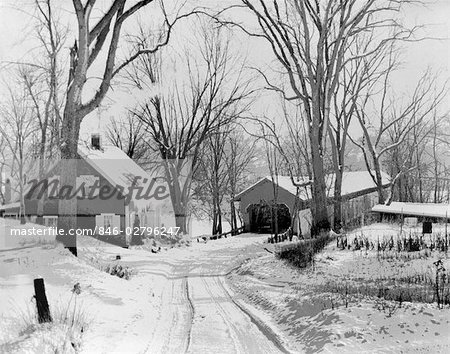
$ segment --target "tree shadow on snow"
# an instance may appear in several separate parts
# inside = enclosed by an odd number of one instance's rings
[[[306,353],[316,353],[324,348],[326,344],[332,343],[332,339],[333,333],[331,325],[341,322],[338,315],[330,310],[324,310],[324,301],[318,298],[312,299],[309,298],[304,300],[291,300],[286,305],[286,310],[279,314],[278,322],[287,330],[290,335],[295,337],[301,343],[304,348]]]

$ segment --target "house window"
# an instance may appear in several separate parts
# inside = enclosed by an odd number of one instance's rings
[[[113,227],[113,214],[106,214],[104,215],[103,216],[103,226],[105,229],[109,229]]]
[[[44,216],[44,225],[48,227],[55,228],[57,228],[58,216]]]
[[[106,214],[101,213],[103,214],[97,215],[95,217],[95,222],[99,233],[111,234],[112,235],[120,234],[120,226],[121,228],[120,219],[120,215],[113,214],[109,213],[104,213]]]

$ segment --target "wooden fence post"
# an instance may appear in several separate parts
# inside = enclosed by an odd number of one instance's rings
[[[44,278],[38,278],[34,280],[34,284],[36,304],[38,312],[38,319],[39,323],[51,322],[52,320],[51,316],[48,302],[45,291]]]

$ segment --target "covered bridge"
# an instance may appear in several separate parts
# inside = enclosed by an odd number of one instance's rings
[[[308,177],[297,178],[294,184],[289,176],[275,176],[274,178],[268,177],[263,178],[241,192],[233,200],[238,201],[244,224],[244,230],[248,232],[272,232],[274,228],[271,215],[275,212],[272,205],[276,205],[278,217],[278,231],[281,232],[290,226],[295,212],[297,216],[293,229],[294,233],[306,236],[310,234],[312,216],[309,207],[311,200],[311,187],[307,183]],[[344,225],[353,221],[363,213],[371,210],[378,201],[376,186],[368,171],[351,171],[343,173],[342,190],[342,220]],[[330,219],[333,222],[333,210],[332,203],[335,174],[326,175],[327,194],[330,199],[328,208]],[[390,185],[390,178],[384,171],[382,175],[384,189]],[[297,187],[300,183],[304,187]]]

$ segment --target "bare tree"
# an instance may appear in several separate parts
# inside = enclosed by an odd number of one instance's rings
[[[51,0],[45,0],[41,1],[35,0],[34,5],[37,14],[33,17],[35,24],[34,33],[39,44],[33,52],[33,57],[30,61],[19,64],[18,73],[21,83],[25,87],[28,98],[32,105],[37,127],[40,133],[37,149],[39,162],[37,167],[39,179],[43,177],[46,166],[45,160],[58,152],[55,148],[59,139],[59,132],[61,121],[61,113],[62,109],[61,102],[63,94],[62,83],[63,75],[60,56],[67,34],[67,28],[63,27],[54,11]],[[41,197],[37,205],[37,222],[41,224],[45,199]]]
[[[191,194],[192,176],[198,167],[201,150],[204,143],[208,138],[241,116],[247,111],[249,103],[248,99],[251,94],[248,83],[242,79],[242,65],[237,64],[237,58],[232,58],[232,53],[229,49],[229,41],[224,39],[218,32],[208,36],[205,32],[201,49],[200,62],[195,62],[188,56],[186,65],[189,76],[186,83],[175,82],[172,87],[162,92],[160,96],[155,96],[133,112],[144,124],[151,137],[153,151],[163,158],[164,171],[169,188],[176,219],[176,223],[182,232],[187,232],[187,219],[188,201]]]
[[[449,159],[449,155],[448,153],[450,145],[446,135],[449,127],[448,123],[449,121],[448,112],[439,118],[437,112],[433,112],[433,116],[432,147],[431,153],[433,166],[432,173],[433,184],[432,191],[433,189],[433,203],[441,203],[445,201],[446,193],[447,191],[447,203],[449,197],[448,192],[450,179],[446,177],[449,176],[449,168],[445,161]]]
[[[223,219],[228,221],[232,230],[238,229],[238,212],[235,207],[234,203],[234,199],[238,192],[243,189],[247,176],[249,164],[254,157],[254,153],[256,140],[245,136],[236,124],[224,126],[220,131],[212,133],[205,142],[201,155],[199,166],[195,177],[195,197],[208,206],[208,212],[213,222],[212,235],[223,233],[222,227]]]
[[[116,59],[123,28],[128,19],[148,5],[156,2],[152,0],[143,0],[137,1],[127,7],[129,0],[110,0],[106,6],[106,11],[101,16],[93,18],[91,15],[99,12],[95,10],[96,0],[72,0],[73,8],[75,13],[77,26],[77,38],[70,50],[70,67],[67,90],[62,121],[60,149],[61,159],[60,184],[64,186],[76,186],[76,166],[70,161],[77,158],[77,150],[81,123],[86,116],[98,107],[106,96],[114,78],[119,72],[142,55],[154,53],[167,44],[171,35],[173,28],[177,21],[188,16],[194,12],[183,14],[177,14],[173,20],[170,19],[162,2],[162,12],[164,19],[161,27],[162,37],[153,47],[138,47],[125,59],[117,64]],[[59,198],[59,210],[58,227],[65,230],[74,229],[77,225],[77,207],[76,198]],[[91,96],[87,98],[87,80],[92,74],[93,66],[97,70],[103,68],[103,73],[99,83]],[[76,256],[76,237],[62,240]],[[106,59],[102,62],[102,53],[106,54]]]
[[[6,156],[5,152],[6,148],[6,140],[3,134],[0,134],[0,150],[2,155],[0,161],[0,201],[1,205],[6,203],[6,199],[4,194],[4,190],[6,181],[3,180],[4,169],[6,164],[6,160],[5,156]]]
[[[282,101],[283,118],[286,126],[280,125],[278,127],[274,120],[266,117],[262,118],[251,118],[259,127],[259,132],[255,133],[253,128],[245,130],[258,141],[263,140],[266,160],[269,166],[269,171],[278,173],[289,176],[292,184],[296,189],[295,201],[291,212],[291,228],[294,230],[298,217],[298,212],[302,206],[300,202],[300,193],[304,193],[304,195],[311,199],[312,170],[310,156],[308,152],[308,145],[307,130],[304,120],[298,118],[302,113],[296,109],[292,112],[289,106]],[[273,178],[274,184],[278,183],[274,175]],[[284,127],[288,130],[283,134]],[[302,234],[302,229],[298,231]]]
[[[142,166],[145,166],[148,162],[148,135],[147,135],[142,121],[135,118],[132,114],[128,113],[125,122],[116,118],[111,119],[111,123],[106,130],[106,137],[110,143],[124,151],[128,156]]]
[[[204,143],[200,154],[199,165],[195,178],[197,186],[197,196],[204,202],[208,203],[211,218],[213,223],[212,230],[212,235],[221,234],[223,230],[222,227],[222,206],[229,181],[229,174],[225,163],[227,144],[228,138],[230,134],[230,126],[225,126],[211,133]]]
[[[374,40],[375,30],[368,30],[365,35],[355,38],[348,51],[349,56],[356,58],[349,62],[347,66],[343,68],[339,81],[336,93],[333,97],[333,102],[328,129],[328,138],[330,143],[334,174],[333,193],[333,229],[339,232],[342,226],[342,182],[346,163],[345,159],[347,152],[347,140],[349,133],[349,128],[354,116],[358,97],[362,96],[370,85],[377,81],[382,73],[383,64],[386,60],[386,54],[390,52],[392,45],[382,47],[370,54],[364,56],[358,57],[358,53],[365,53],[370,51],[371,44]]]
[[[307,199],[311,199],[311,182],[313,179],[313,175],[309,150],[308,135],[307,133],[306,120],[301,119],[302,111],[295,107],[293,112],[288,107],[291,103],[282,102],[284,120],[287,128],[287,134],[275,140],[282,161],[280,169],[284,175],[290,176],[292,184],[296,187],[296,198],[291,212],[292,216],[291,227],[293,231],[299,217],[299,211],[305,205],[301,205],[300,194],[303,194]],[[309,230],[301,230],[300,228],[297,230],[299,237],[304,233],[309,233]],[[271,133],[276,134],[276,130]]]
[[[238,192],[243,188],[248,176],[250,163],[251,163],[255,156],[255,148],[256,140],[244,136],[243,133],[235,130],[229,136],[227,153],[225,157],[225,163],[227,167],[228,179],[229,180],[228,191],[230,207],[230,220],[229,220],[232,230],[236,230],[238,227],[237,220],[238,216],[238,212],[235,207],[234,200]],[[242,219],[240,219],[241,223],[242,225]]]
[[[31,159],[33,158],[33,140],[35,140],[37,130],[34,123],[33,116],[34,112],[28,98],[26,90],[23,86],[18,85],[19,89],[13,89],[7,85],[8,93],[8,100],[0,107],[0,111],[3,119],[2,124],[0,124],[0,133],[5,146],[7,150],[6,156],[8,159],[7,167],[14,181],[11,186],[19,197],[21,223],[25,223],[25,206],[24,193],[27,173],[30,172]],[[4,151],[2,151],[3,157],[5,157]]]
[[[383,188],[382,163],[386,156],[390,154],[390,159],[396,166],[391,182],[391,192],[388,201],[392,200],[392,191],[397,182],[406,172],[418,168],[417,163],[409,163],[417,151],[416,147],[421,145],[430,132],[430,121],[433,112],[444,99],[446,92],[445,85],[438,89],[435,77],[428,70],[420,79],[405,105],[395,96],[390,87],[390,78],[397,65],[395,52],[391,50],[388,54],[389,59],[384,70],[380,76],[368,86],[365,94],[354,98],[358,102],[355,109],[355,113],[363,134],[362,140],[358,141],[350,137],[355,144],[361,149],[368,171],[377,187],[379,203],[385,203],[386,199]],[[378,101],[373,99],[374,93],[380,91],[379,86],[381,81],[381,93]],[[377,108],[370,107],[371,102]],[[405,154],[399,154],[403,150]]]
[[[391,175],[397,177],[395,181],[392,185],[387,203],[396,198],[400,201],[418,202],[422,203],[434,200],[433,196],[438,197],[440,186],[444,181],[439,167],[445,160],[445,149],[438,149],[438,140],[437,131],[444,121],[445,116],[437,117],[438,106],[429,113],[429,117],[419,124],[414,127],[405,139],[403,143],[387,153],[383,161],[384,166],[389,169]],[[395,127],[388,132],[386,139],[388,145],[397,139],[399,129]]]
[[[257,1],[243,0],[241,6],[231,6],[228,10],[238,7],[248,9],[255,19],[259,27],[259,32],[252,31],[248,25],[239,24],[234,21],[221,20],[222,24],[237,26],[250,36],[265,40],[269,45],[284,73],[290,89],[288,90],[270,80],[261,70],[260,72],[266,81],[268,89],[280,92],[286,100],[295,101],[302,106],[307,124],[313,176],[313,197],[312,208],[314,234],[330,228],[328,215],[324,165],[324,144],[328,130],[333,99],[338,87],[342,71],[349,63],[359,57],[367,56],[383,47],[389,41],[409,37],[412,32],[401,28],[396,14],[403,4],[411,2],[410,0],[387,1],[361,0],[340,1],[334,0],[317,1],[309,0],[274,2],[261,0]],[[387,29],[395,29],[395,34],[389,37],[376,38],[367,52],[359,53],[355,56],[348,55],[348,50],[357,37],[367,31],[376,30],[387,33]]]
[[[274,235],[276,240],[279,232],[278,226],[278,202],[279,180],[279,175],[278,171],[279,165],[278,154],[278,150],[274,145],[270,144],[268,139],[264,139],[264,141],[266,156],[271,178],[273,193],[273,198],[270,202],[267,201],[271,214],[271,231]],[[263,130],[263,135],[265,135],[264,132]]]

